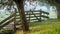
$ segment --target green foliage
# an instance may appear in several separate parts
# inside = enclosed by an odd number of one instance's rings
[[[55,5],[60,5],[60,1],[58,0],[38,0],[41,1],[46,1],[50,4],[54,6],[54,5],[57,6]]]
[[[49,2],[48,3],[52,4],[50,5],[56,5],[54,6],[58,5],[59,7],[60,3],[57,2],[60,2],[59,0],[45,0]]]

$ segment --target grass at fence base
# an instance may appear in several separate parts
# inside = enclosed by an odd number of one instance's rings
[[[34,23],[30,23],[30,31],[26,34],[60,34],[60,21],[58,20],[50,20],[50,21],[38,22]]]
[[[30,23],[29,27],[30,26],[29,30],[30,28],[30,31],[25,34],[60,34],[60,20],[50,20],[50,21],[38,22]],[[19,30],[18,32],[17,30],[17,34],[21,34],[23,33]]]

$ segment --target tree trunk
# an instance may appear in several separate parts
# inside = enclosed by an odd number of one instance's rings
[[[60,18],[60,6],[56,6],[57,10],[57,16],[59,20]]]
[[[19,11],[20,17],[22,23],[22,27],[23,31],[28,31],[29,29],[29,25],[26,19],[25,13],[24,10],[23,0],[18,0],[16,1],[15,1],[17,5]]]

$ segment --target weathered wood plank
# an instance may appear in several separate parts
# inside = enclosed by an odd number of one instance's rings
[[[0,25],[0,29],[1,29],[5,26],[12,22],[14,19],[13,19],[9,20],[9,21],[5,23]]]
[[[2,21],[1,20],[0,25],[9,19],[13,17],[14,13]]]

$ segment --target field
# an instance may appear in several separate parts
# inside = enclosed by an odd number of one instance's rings
[[[26,34],[60,34],[60,21],[58,20],[50,20],[50,21],[38,22],[30,23],[30,31]]]
[[[29,27],[30,31],[25,34],[60,34],[60,20],[47,20],[49,21],[38,22],[30,23],[30,29]],[[16,34],[23,34],[21,33],[23,32],[18,30]]]

